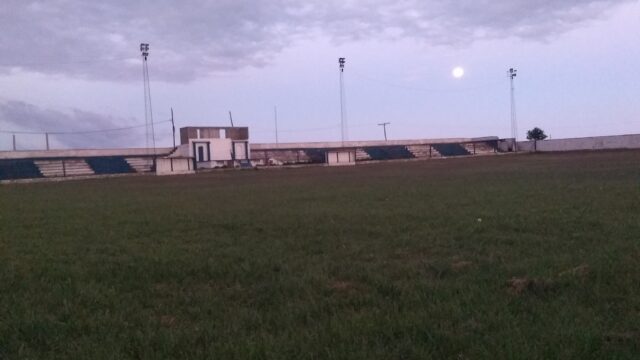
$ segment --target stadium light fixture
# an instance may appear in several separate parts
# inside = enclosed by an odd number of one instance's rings
[[[348,137],[347,133],[346,112],[344,82],[343,76],[346,60],[343,56],[339,58],[340,82],[340,104],[341,126],[341,139],[344,144]]]
[[[511,135],[514,140],[514,151],[518,152],[517,151],[517,121],[516,114],[515,95],[514,80],[517,75],[517,69],[509,68],[508,75],[510,79],[510,84],[511,106]]]

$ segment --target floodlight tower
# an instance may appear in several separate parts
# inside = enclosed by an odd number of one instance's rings
[[[343,76],[344,72],[344,68],[346,60],[344,57],[339,58],[340,82],[340,102],[341,110],[340,108],[341,118],[341,136],[342,142],[348,141],[348,129],[346,117],[346,103],[344,87],[344,78]]]
[[[146,148],[150,150],[150,144],[153,149],[154,156],[156,151],[155,141],[155,137],[153,119],[151,99],[149,79],[149,73],[148,68],[147,59],[149,55],[149,43],[140,43],[140,49],[142,57],[144,90],[145,112],[146,141]]]
[[[514,150],[517,151],[517,124],[516,113],[515,96],[514,79],[517,75],[517,70],[513,68],[509,68],[508,75],[510,79],[510,85],[511,107],[511,135],[514,140]]]

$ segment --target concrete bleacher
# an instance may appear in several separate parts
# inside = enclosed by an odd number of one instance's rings
[[[41,173],[36,165],[33,160],[25,159],[13,159],[9,160],[0,160],[0,180],[13,180],[20,179],[39,178],[43,177],[42,173]]]
[[[115,156],[113,157],[91,157],[84,159],[46,159],[34,160],[33,162],[40,172],[43,177],[49,178],[60,177],[81,176],[115,174],[142,172],[151,172],[153,165],[153,159],[149,158],[128,158]]]
[[[430,145],[409,145],[406,149],[413,154],[415,158],[437,158],[442,156],[437,150]]]
[[[101,175],[110,174],[122,174],[135,172],[135,171],[122,156],[112,156],[110,157],[91,157],[86,159],[86,162],[95,174]]]
[[[406,146],[388,146],[384,147],[366,147],[362,149],[369,155],[372,160],[386,160],[405,159],[409,159],[414,158],[414,155],[408,150]]]
[[[66,176],[64,160],[35,160],[34,162],[44,177],[62,177]]]
[[[128,148],[123,149],[77,149],[0,151],[0,181],[39,178],[54,178],[134,173],[149,173],[154,171],[154,161],[149,149],[143,148]],[[176,148],[158,148],[154,150],[155,156],[165,156],[171,153]]]
[[[255,164],[275,165],[315,163],[320,161],[320,154],[335,149],[342,149],[355,150],[357,163],[375,160],[416,159],[425,159],[469,155],[495,154],[503,151],[498,145],[502,140],[494,136],[476,138],[417,139],[407,140],[342,141],[314,142],[251,144],[251,159]]]
[[[153,158],[135,157],[133,158],[125,158],[125,160],[131,168],[135,170],[135,172],[141,173],[150,172],[153,170]]]
[[[471,154],[476,155],[491,155],[497,153],[497,147],[494,143],[488,142],[476,142],[464,144],[465,149]]]
[[[251,151],[251,160],[255,162],[260,162],[264,164],[269,164],[271,160],[275,160],[277,163],[288,164],[310,163],[316,161],[319,154],[322,156],[322,161],[324,161],[324,154],[313,150],[308,153],[304,150],[278,149],[279,150],[261,151]]]
[[[305,155],[310,163],[324,163],[326,159],[325,158],[326,149],[308,149],[303,151]]]
[[[68,159],[64,160],[65,176],[85,176],[94,175],[94,172],[84,159]]]
[[[433,148],[444,157],[465,156],[472,155],[464,146],[458,143],[453,144],[432,144]]]
[[[366,161],[371,160],[371,158],[368,153],[361,148],[357,148],[356,151],[356,161]]]

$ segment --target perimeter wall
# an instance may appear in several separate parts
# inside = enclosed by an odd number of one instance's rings
[[[640,134],[633,134],[629,135],[621,135],[593,137],[557,139],[538,141],[526,141],[518,142],[518,151],[524,151],[531,152],[535,151],[542,152],[554,152],[569,151],[592,150],[617,149],[640,149]]]

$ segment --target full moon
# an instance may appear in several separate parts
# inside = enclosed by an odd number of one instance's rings
[[[452,71],[452,75],[453,77],[458,79],[463,77],[465,72],[463,68],[461,67],[455,67]]]

